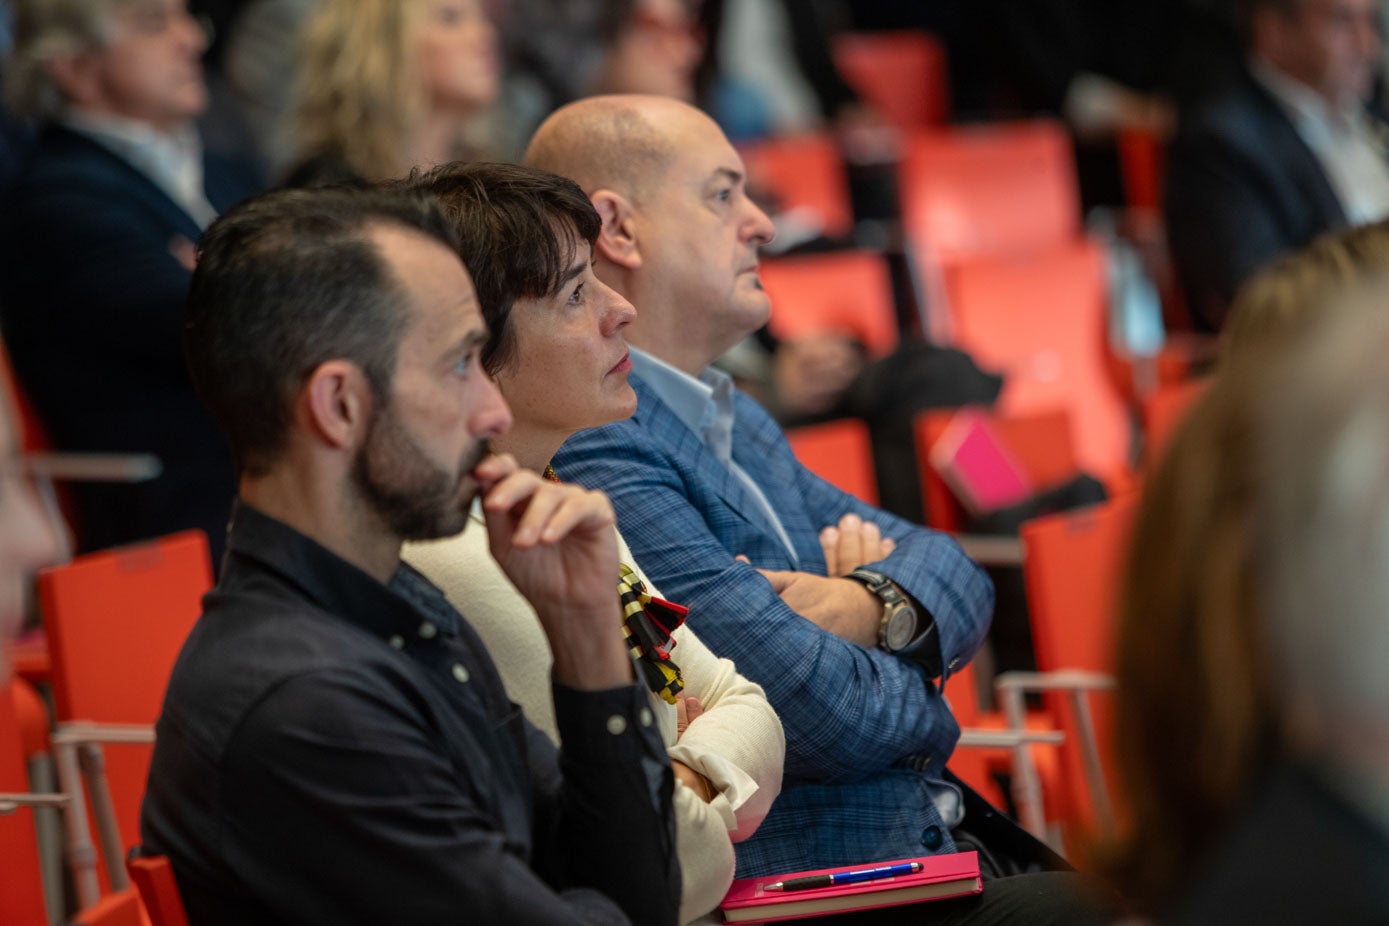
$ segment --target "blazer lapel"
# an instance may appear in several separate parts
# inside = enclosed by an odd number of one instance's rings
[[[822,571],[824,566],[818,533],[826,524],[811,523],[813,512],[809,511],[799,491],[800,466],[786,442],[780,427],[770,415],[750,398],[740,393],[735,400],[734,458],[762,490],[781,523],[800,561],[797,568],[813,572],[816,562]]]
[[[97,142],[61,126],[53,126],[48,129],[58,135],[65,144],[82,153],[82,157],[103,173],[107,174],[120,187],[124,194],[137,201],[175,228],[191,242],[197,242],[202,231],[192,217],[142,172]]]
[[[711,487],[728,507],[763,533],[775,538],[776,530],[767,520],[761,508],[740,480],[728,469],[724,467],[702,441],[657,394],[634,373],[628,378],[638,396],[638,406],[634,418],[645,426],[649,433],[666,443],[675,459],[686,461],[694,468],[697,477]],[[739,430],[735,425],[734,439],[735,457],[742,456],[736,452],[740,438]],[[754,473],[753,478],[760,486],[765,485]]]
[[[1268,150],[1285,165],[1296,186],[1310,198],[1319,223],[1335,227],[1346,225],[1345,212],[1320,163],[1313,152],[1303,140],[1279,102],[1250,74],[1247,79],[1262,107]]]

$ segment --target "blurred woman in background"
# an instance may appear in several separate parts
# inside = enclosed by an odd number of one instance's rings
[[[415,167],[430,167],[469,155],[469,128],[497,96],[499,68],[495,30],[478,0],[325,0],[306,24],[301,40],[302,57],[290,127],[296,159],[287,179],[289,186],[379,180],[403,176]]]

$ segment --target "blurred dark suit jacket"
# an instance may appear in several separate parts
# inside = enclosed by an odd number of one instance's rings
[[[162,459],[165,471],[156,480],[138,484],[74,484],[79,550],[92,550],[192,527],[206,530],[218,564],[236,481],[229,448],[191,386],[184,361],[181,336],[190,274],[172,248],[196,243],[201,232],[195,221],[144,175],[100,144],[53,124],[42,131],[0,214],[0,250],[6,265],[0,276],[0,320],[18,378],[55,445],[61,450],[154,453]],[[252,174],[208,158],[204,187],[211,203],[221,211],[255,188]]]
[[[1222,326],[1231,301],[1242,283],[1283,253],[1303,247],[1319,235],[1347,224],[1345,213],[1317,159],[1298,134],[1278,102],[1244,69],[1226,90],[1185,114],[1168,158],[1165,212],[1172,256],[1186,295],[1188,308],[1197,327],[1217,332]]]

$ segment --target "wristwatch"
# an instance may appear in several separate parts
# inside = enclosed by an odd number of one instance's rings
[[[847,577],[863,584],[869,591],[883,602],[883,611],[878,630],[878,646],[889,653],[901,653],[918,640],[918,613],[911,601],[884,574],[861,568],[853,571]]]

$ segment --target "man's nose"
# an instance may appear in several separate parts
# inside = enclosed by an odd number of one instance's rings
[[[472,437],[485,440],[503,435],[512,427],[513,417],[509,407],[492,377],[484,373],[476,403],[468,419],[468,430]]]

